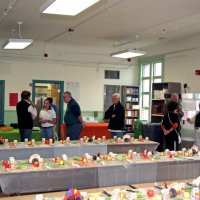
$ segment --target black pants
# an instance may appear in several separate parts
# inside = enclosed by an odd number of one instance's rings
[[[169,149],[171,151],[175,151],[180,150],[180,144],[178,142],[178,136],[176,132],[174,131],[172,131],[172,132],[165,136],[166,145],[166,149]]]

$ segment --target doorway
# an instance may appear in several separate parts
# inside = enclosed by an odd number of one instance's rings
[[[4,94],[5,90],[5,81],[4,80],[0,80],[0,125],[4,125],[4,102],[5,92]]]
[[[120,95],[120,85],[104,85],[104,114],[106,110],[113,104],[112,101],[112,95],[115,93],[119,93]]]
[[[39,118],[39,114],[42,109],[43,109],[44,101],[47,97],[51,97],[53,99],[53,103],[56,107],[56,114],[57,118],[56,131],[58,133],[59,139],[61,136],[61,125],[63,122],[63,102],[62,97],[64,90],[64,81],[43,80],[42,80],[33,80],[32,83],[32,98],[36,106],[37,111],[38,115],[36,119],[34,121],[34,127],[40,127]]]

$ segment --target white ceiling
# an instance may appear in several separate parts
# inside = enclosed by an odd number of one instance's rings
[[[32,38],[36,41],[40,41],[47,44],[60,43],[65,46],[70,48],[63,50],[59,50],[61,54],[70,56],[71,61],[75,61],[75,55],[77,52],[80,54],[79,59],[99,63],[103,62],[102,59],[108,63],[112,63],[121,62],[120,59],[110,58],[109,54],[114,51],[129,48],[140,48],[144,49],[161,43],[173,41],[177,39],[193,36],[200,33],[200,0],[101,0],[101,2],[75,17],[51,15],[40,14],[39,9],[46,0],[0,0],[0,37],[2,41],[7,39],[12,36],[12,29],[15,29],[15,37],[18,37],[18,27],[17,22],[22,20],[22,34],[23,38]],[[73,35],[67,31],[72,27],[75,29]],[[10,1],[13,7],[10,11],[8,8]],[[4,15],[5,8],[8,10],[8,14]]]

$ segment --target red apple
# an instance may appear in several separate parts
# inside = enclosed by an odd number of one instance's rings
[[[6,162],[4,166],[6,167],[4,168],[11,168],[11,166],[9,162],[7,164]]]
[[[154,195],[154,190],[152,189],[148,189],[147,192],[148,197],[153,197]]]
[[[33,165],[35,166],[33,167],[39,167],[39,162],[35,161]]]
[[[55,160],[56,163],[59,163],[61,159],[60,157],[56,157]]]
[[[50,144],[49,140],[45,140],[45,144]]]
[[[142,151],[140,154],[141,159],[142,158],[144,158],[144,153]]]
[[[8,160],[4,160],[3,163],[4,166],[10,162]]]

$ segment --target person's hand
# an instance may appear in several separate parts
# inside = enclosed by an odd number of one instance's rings
[[[28,100],[30,104],[34,107],[35,107],[35,105],[33,101],[29,98]]]
[[[85,122],[84,121],[81,123],[83,128],[85,128]]]
[[[168,135],[169,134],[169,130],[165,130],[164,128],[163,133],[164,131],[164,135]]]

